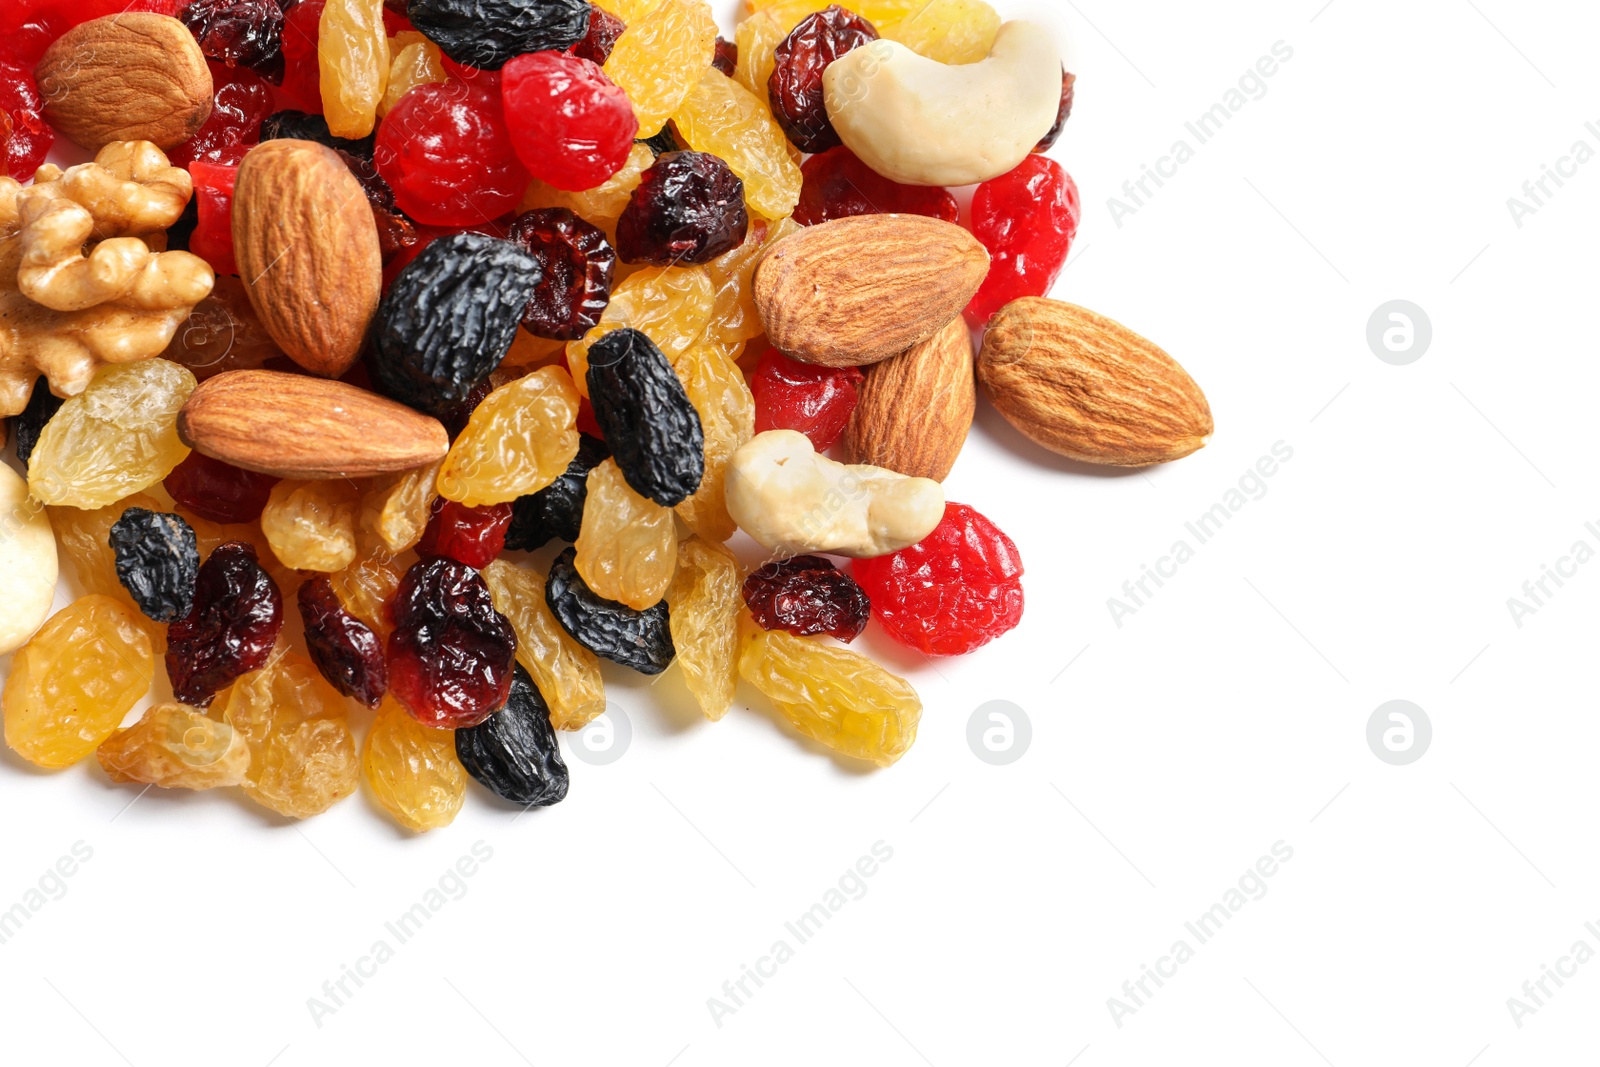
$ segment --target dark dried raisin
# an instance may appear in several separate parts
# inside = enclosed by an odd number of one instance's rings
[[[565,208],[534,209],[517,217],[509,228],[508,239],[522,246],[539,264],[541,278],[522,318],[523,327],[536,336],[558,340],[577,340],[597,326],[609,302],[618,256],[603,231]]]
[[[178,514],[158,513],[130,506],[110,529],[109,541],[119,579],[134,601],[147,616],[158,622],[171,623],[188,614],[193,604],[200,563],[196,535],[187,522]]]
[[[1061,100],[1056,120],[1052,128],[1032,151],[1039,153],[1047,151],[1057,143],[1071,112],[1074,100],[1075,75],[1063,70],[1063,84]]]
[[[675,657],[668,606],[665,600],[641,612],[598,596],[583,582],[574,565],[575,549],[569,547],[554,560],[546,587],[546,602],[556,619],[574,640],[599,656],[648,675],[659,674],[667,668]]]
[[[250,523],[260,518],[278,478],[242,469],[193,450],[164,480],[163,485],[176,503],[204,519],[223,524]]]
[[[505,546],[506,533],[512,518],[512,505],[508,503],[471,507],[439,497],[434,500],[429,521],[416,549],[420,558],[448,558],[477,569],[482,569],[499,557]]]
[[[494,371],[514,342],[524,312],[540,279],[538,263],[516,244],[467,231],[448,235],[431,242],[398,276],[380,304],[375,321],[368,369],[379,392],[439,418],[467,399],[474,388]]]
[[[179,14],[179,18],[195,37],[207,58],[229,66],[243,66],[270,76],[282,71],[281,46],[285,12],[278,0],[192,0]]]
[[[708,153],[684,151],[662,154],[645,173],[617,224],[617,251],[625,262],[664,266],[706,263],[744,243],[749,223],[743,183],[722,159]]]
[[[581,42],[589,31],[591,4],[585,0],[409,0],[408,16],[415,28],[429,38],[453,61],[481,70],[496,71],[515,56],[548,50],[561,51]]]
[[[373,708],[378,706],[388,687],[388,675],[383,642],[371,628],[347,610],[339,598],[328,575],[320,573],[302,584],[297,595],[299,611],[304,624],[307,651],[321,674],[339,692]]]
[[[26,463],[46,424],[65,401],[50,392],[47,379],[41,378],[36,382],[26,407],[15,419],[16,454],[19,461]]]
[[[593,4],[586,36],[570,50],[573,55],[603,66],[618,40],[627,27],[623,20]]]
[[[562,758],[547,704],[527,672],[518,665],[507,704],[479,725],[455,731],[456,753],[464,769],[481,784],[505,800],[528,806],[547,806],[565,799],[569,788],[569,772]]]
[[[635,142],[645,145],[650,148],[654,155],[658,157],[665,154],[683,150],[685,146],[680,143],[670,122],[657,135]]]
[[[408,570],[388,607],[396,629],[389,640],[388,659],[391,692],[417,720],[431,726],[456,729],[477,725],[505,704],[510,688],[516,637],[509,621],[494,608],[488,588],[475,570],[454,560],[439,559],[419,562]]]
[[[582,433],[577,455],[564,473],[544,489],[514,501],[511,525],[506,538],[506,547],[511,550],[530,551],[540,548],[553,539],[575,543],[580,531],[582,515],[587,495],[587,473],[611,455],[609,448],[600,439]]]
[[[704,437],[700,417],[668,359],[646,334],[630,328],[609,332],[591,347],[586,381],[596,421],[630,488],[664,507],[673,507],[696,492],[705,474]]]
[[[804,18],[776,49],[774,70],[769,81],[769,97],[773,115],[790,139],[803,152],[820,154],[842,143],[828,116],[824,91],[824,73],[831,63],[849,51],[878,39],[878,33],[870,22],[836,4]]]
[[[331,133],[323,115],[290,110],[274,112],[262,122],[259,137],[261,142],[279,139],[291,139],[312,141],[349,154],[369,163],[374,157],[376,134],[354,140],[335,137]]]
[[[803,555],[766,564],[751,574],[743,585],[743,598],[758,623],[766,630],[780,629],[799,636],[827,634],[847,643],[852,641],[866,628],[872,607],[866,594],[853,578],[837,569],[831,561],[816,555]]]
[[[728,41],[719,35],[716,40],[712,67],[730,78],[735,76],[739,55],[738,46],[734,43]]]
[[[208,705],[215,695],[241,676],[264,666],[274,648],[283,624],[282,596],[273,578],[258,564],[255,547],[244,542],[228,542],[217,547],[199,570],[191,612],[169,627],[165,660],[175,698],[197,708]]]

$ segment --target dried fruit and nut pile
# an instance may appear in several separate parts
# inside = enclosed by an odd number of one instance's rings
[[[888,766],[913,744],[922,706],[908,683],[846,646],[871,625],[926,656],[964,655],[1015,627],[1023,616],[1022,558],[1005,532],[942,490],[972,423],[978,382],[1017,429],[1049,450],[1087,462],[1143,466],[1197,450],[1213,427],[1203,393],[1163,351],[1114,322],[1044,297],[1064,265],[1081,210],[1073,180],[1047,156],[1071,110],[1075,81],[1042,27],[1002,20],[981,0],[748,0],[734,41],[723,40],[703,0],[10,0],[0,10],[0,414],[9,417],[27,482],[0,465],[0,653],[15,652],[3,696],[5,742],[30,762],[56,769],[95,756],[112,780],[196,789],[236,786],[273,812],[304,818],[355,792],[359,778],[401,825],[420,831],[452,821],[471,778],[516,805],[551,805],[569,790],[556,732],[582,728],[606,711],[601,659],[653,676],[674,665],[710,720],[728,713],[742,677],[800,733],[846,756]],[[60,553],[86,595],[50,617]],[[94,156],[66,171],[43,162],[58,133]],[[155,684],[159,658],[173,697],[122,725]],[[725,545],[741,529],[766,555],[753,569]]]

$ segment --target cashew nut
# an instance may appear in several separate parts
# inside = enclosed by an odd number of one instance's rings
[[[54,600],[58,569],[56,541],[45,507],[30,498],[26,482],[9,467],[0,463],[0,603],[6,606],[0,614],[0,654],[10,653],[25,643],[46,619]]]
[[[866,465],[846,466],[816,453],[806,435],[790,430],[773,430],[759,434],[733,454],[729,466],[725,493],[729,514],[742,529],[767,550],[782,555],[822,552],[861,558],[881,556],[916,544],[934,530],[944,514],[943,488],[936,482]]]
[[[979,183],[1003,175],[1018,166],[1052,127],[1060,106],[1062,59],[1047,28],[1031,22],[1015,21],[1002,25],[988,58],[974,64],[945,65],[918,55],[902,45],[884,39],[854,50],[829,65],[824,76],[827,111],[843,143],[879,174],[908,185],[957,186]]]

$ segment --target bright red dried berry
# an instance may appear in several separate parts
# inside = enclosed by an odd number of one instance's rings
[[[176,15],[182,0],[5,0],[0,5],[0,42],[30,70],[35,66],[48,46],[68,30],[93,19],[130,12],[143,12],[172,16]]]
[[[488,588],[475,570],[453,560],[420,561],[407,572],[388,608],[395,627],[387,649],[391,691],[416,719],[430,726],[461,729],[481,723],[506,703],[512,683],[516,637],[509,621],[494,608]]]
[[[322,114],[322,108],[318,46],[320,21],[326,0],[301,0],[287,12],[283,28],[281,50],[283,71],[280,91],[284,107],[309,114]]]
[[[738,62],[739,52],[737,44],[728,41],[719,35],[715,41],[715,49],[713,59],[713,67],[728,77],[733,77],[736,72]]]
[[[9,176],[9,148],[13,130],[13,125],[9,113],[0,108],[0,177]]]
[[[749,221],[742,182],[722,159],[709,153],[684,151],[661,154],[644,174],[618,222],[616,250],[624,262],[665,266],[706,263],[743,244],[748,233]]]
[[[196,161],[189,165],[198,217],[196,229],[190,238],[189,251],[205,260],[219,275],[237,275],[232,232],[231,209],[238,169],[237,165],[221,165]]]
[[[222,524],[250,523],[259,519],[278,478],[241,469],[194,450],[164,479],[163,486],[177,504],[203,519]]]
[[[44,162],[55,139],[55,133],[42,116],[43,100],[30,68],[21,62],[8,57],[0,56],[0,108],[10,116],[12,131],[6,157],[6,170],[21,181],[29,178]]]
[[[743,597],[758,624],[768,630],[780,629],[799,636],[827,634],[845,643],[853,641],[865,628],[871,613],[870,599],[857,582],[822,556],[802,555],[766,564],[752,573],[743,584]]]
[[[375,153],[378,170],[393,191],[396,204],[407,216],[427,225],[446,227],[473,226],[507,214],[520,203],[529,181],[529,174],[518,159],[503,115],[498,90],[454,82],[421,85],[407,93],[389,112],[378,130]]]
[[[558,52],[541,52],[514,58],[501,70],[501,87],[506,121],[517,156],[533,176],[558,189],[581,191],[600,186],[620,170],[629,157],[639,126],[629,97],[593,61]]]
[[[339,692],[373,708],[377,707],[388,688],[388,674],[383,642],[372,629],[346,609],[337,594],[328,575],[320,574],[302,583],[297,596],[299,611],[304,624],[306,645],[311,659],[325,679]]]
[[[869,21],[835,4],[802,20],[776,49],[774,70],[769,81],[769,96],[772,113],[789,138],[802,152],[821,153],[842,143],[829,118],[825,102],[823,78],[827,67],[841,56],[880,37]]]
[[[621,35],[627,28],[623,20],[596,5],[592,5],[588,31],[584,39],[569,49],[570,54],[603,66]]]
[[[424,559],[447,558],[481,570],[499,557],[505,547],[506,537],[514,512],[510,503],[471,507],[439,497],[434,500],[429,521],[416,548],[418,556]]]
[[[873,614],[896,641],[929,655],[959,655],[972,651],[1014,628],[1023,617],[1022,561],[1014,543],[988,519],[967,505],[948,503],[940,525],[919,544],[886,556],[852,562],[852,572],[871,600]]]
[[[921,215],[952,223],[959,221],[959,204],[946,188],[905,185],[879,175],[864,163],[848,147],[840,146],[808,159],[802,166],[803,187],[793,218],[802,225],[809,226],[847,217],[892,213]]]
[[[213,110],[192,139],[167,153],[173,166],[185,167],[194,162],[228,165],[237,165],[249,149],[258,143],[262,122],[273,112],[273,89],[265,80],[250,70],[210,63],[215,88]]]
[[[790,429],[806,434],[818,452],[825,451],[839,441],[859,399],[859,388],[864,379],[863,371],[854,367],[833,368],[796,361],[773,349],[763,356],[750,380],[750,388],[756,402],[755,433],[776,429]]]
[[[216,694],[241,676],[264,666],[275,646],[283,624],[281,593],[273,579],[260,565],[253,545],[232,541],[218,546],[199,570],[192,609],[185,618],[170,625],[165,661],[175,698],[196,708],[208,705]]]
[[[523,327],[536,336],[558,340],[576,340],[597,326],[609,303],[618,257],[603,231],[564,208],[533,210],[518,216],[509,227],[508,239],[520,244],[541,266],[541,279],[523,317]]]
[[[973,328],[982,328],[1004,305],[1023,297],[1047,295],[1064,267],[1082,214],[1076,184],[1059,164],[1041,155],[1031,155],[1012,172],[978,186],[972,205],[972,231],[991,254],[991,266],[985,281],[966,310],[967,321]]]
[[[1056,144],[1070,115],[1074,100],[1075,75],[1063,69],[1063,85],[1061,99],[1057,117],[1052,128],[1032,151],[1042,154]]]

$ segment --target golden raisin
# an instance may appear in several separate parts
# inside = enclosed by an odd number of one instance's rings
[[[671,633],[685,681],[707,718],[720,721],[731,707],[738,678],[739,618],[743,608],[742,589],[744,573],[735,557],[724,546],[692,537],[680,543],[677,572],[668,594]]]
[[[779,241],[803,228],[790,217],[778,221],[753,220],[744,244],[707,264],[715,293],[715,300],[707,333],[708,338],[718,344],[736,361],[738,346],[762,335],[765,329],[755,303],[753,281],[755,270],[770,249]]]
[[[744,183],[746,201],[752,210],[769,219],[787,218],[798,204],[803,180],[797,153],[771,113],[767,104],[734,80],[709,67],[673,117],[679,134],[692,149],[719,156]]]
[[[946,64],[970,64],[985,59],[992,48],[1001,24],[1000,16],[984,0],[932,0],[914,13],[886,27],[879,26],[882,37],[901,43],[921,56]]]
[[[363,776],[375,799],[404,827],[419,832],[449,825],[457,815],[465,798],[467,776],[455,752],[454,731],[420,724],[391,697],[384,699],[366,739],[363,755]]]
[[[576,547],[575,565],[584,582],[595,594],[641,611],[661,602],[676,570],[677,544],[676,522],[672,510],[639,495],[629,486],[615,460],[609,458],[589,472],[582,523]]]
[[[425,40],[401,44],[400,39],[412,34],[399,34],[391,43],[394,54],[384,95],[377,108],[377,114],[380,119],[410,90],[424,84],[441,84],[448,81],[448,75],[443,65],[442,54],[437,46]]]
[[[251,753],[245,739],[225,723],[210,718],[203,712],[183,704],[169,703],[149,708],[136,725],[115,731],[95,752],[99,763],[112,781],[145,783],[167,788],[201,790],[242,785],[246,782]]]
[[[561,367],[546,367],[492,391],[473,412],[467,426],[455,442],[442,465],[437,480],[440,496],[472,508],[508,502],[543,489],[563,473],[576,455],[579,441],[576,423],[580,397],[569,374]]]
[[[383,553],[359,555],[348,567],[330,576],[336,594],[345,608],[386,640],[393,627],[387,609],[403,577],[405,563]]]
[[[261,517],[261,527],[274,555],[286,566],[294,569],[332,573],[350,565],[356,554],[355,522],[359,501],[355,484],[343,480],[309,481],[283,480],[274,487]]]
[[[639,138],[648,138],[659,132],[713,61],[717,26],[706,0],[662,0],[651,12],[632,19],[604,65],[605,74],[628,94],[639,123]]]
[[[566,208],[613,236],[619,219],[641,182],[641,176],[653,163],[655,155],[647,145],[635,144],[622,168],[604,183],[590,190],[579,192],[559,190],[537,179],[533,180],[527,191],[522,206],[523,211],[546,208]]]
[[[437,495],[436,482],[440,464],[437,463],[376,479],[361,500],[361,528],[364,535],[390,553],[399,553],[414,546],[421,538],[430,517],[432,504]]]
[[[703,339],[710,324],[715,295],[709,271],[704,266],[647,268],[632,275],[616,287],[598,326],[579,340],[570,342],[567,347],[568,364],[580,393],[587,397],[588,350],[604,335],[618,329],[633,328],[646,334],[672,362]]]
[[[752,439],[755,422],[755,400],[738,366],[714,347],[701,346],[683,355],[673,366],[701,420],[704,436],[705,470],[698,490],[674,509],[690,530],[709,541],[722,542],[732,537],[737,528],[727,509],[724,492],[729,461],[734,451]]]
[[[496,610],[507,617],[517,635],[516,659],[529,673],[549,705],[552,724],[556,730],[577,730],[597,718],[607,709],[599,660],[596,655],[577,643],[555,619],[546,603],[544,575],[503,560],[493,562],[482,573]]]
[[[391,63],[383,18],[384,0],[327,0],[319,22],[318,51],[321,97],[329,130],[334,137],[357,139],[368,137],[375,129],[378,104],[384,99]]]

